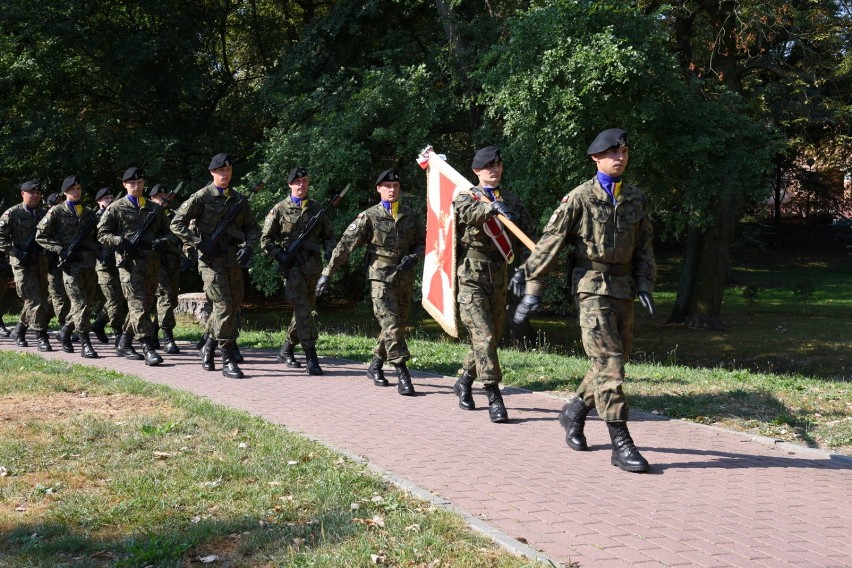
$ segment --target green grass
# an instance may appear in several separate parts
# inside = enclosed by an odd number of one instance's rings
[[[0,467],[0,565],[14,567],[182,567],[214,554],[218,559],[214,566],[374,566],[380,557],[387,566],[530,566],[534,563],[513,556],[466,529],[461,518],[405,495],[360,465],[335,454],[320,445],[253,416],[218,406],[200,398],[116,373],[4,351],[0,356]]]

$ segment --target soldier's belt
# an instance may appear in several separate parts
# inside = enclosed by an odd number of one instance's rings
[[[396,256],[387,256],[375,254],[370,254],[369,264],[376,267],[380,267],[397,266],[399,263],[399,258]]]
[[[602,263],[585,259],[575,259],[575,267],[593,270],[609,275],[616,276],[623,276],[631,273],[632,269],[632,264],[612,264]]]
[[[464,256],[471,259],[482,260],[494,262],[499,262],[503,263],[505,260],[502,255],[498,252],[487,253],[476,249],[471,248],[467,248],[464,252]]]

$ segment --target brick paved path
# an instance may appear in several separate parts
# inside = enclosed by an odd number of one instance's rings
[[[558,564],[575,562],[584,567],[709,567],[852,566],[852,459],[784,444],[773,446],[748,435],[700,425],[635,413],[629,428],[652,468],[649,474],[631,474],[609,465],[610,446],[604,423],[591,417],[586,429],[592,452],[573,452],[564,444],[564,431],[555,419],[564,401],[549,395],[506,388],[504,396],[511,420],[509,424],[490,424],[483,390],[474,392],[478,409],[472,413],[458,409],[451,378],[414,373],[418,397],[399,397],[394,387],[375,388],[365,374],[366,364],[321,358],[326,375],[314,378],[275,362],[275,352],[244,349],[246,380],[231,380],[201,369],[196,351],[181,343],[184,354],[165,357],[165,364],[155,368],[118,358],[105,346],[95,345],[103,357],[90,361],[58,351],[45,356],[110,368],[201,395],[224,405],[239,408],[308,435],[350,455],[359,456],[394,479],[465,514],[473,526],[519,551]],[[0,348],[17,350],[12,340],[3,339]]]

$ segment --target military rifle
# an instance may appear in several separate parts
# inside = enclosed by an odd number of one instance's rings
[[[218,247],[221,240],[227,232],[245,202],[246,203],[250,202],[251,198],[264,188],[271,174],[267,174],[263,179],[254,186],[248,193],[248,197],[244,194],[240,194],[240,198],[230,207],[223,218],[217,225],[209,237],[205,240]]]
[[[31,233],[23,243],[20,249],[24,254],[24,259],[22,262],[25,264],[29,262],[30,256],[34,245],[37,232],[38,228],[38,224],[44,216],[44,211],[42,214],[35,218],[35,225]]]
[[[67,253],[64,257],[60,255],[57,264],[57,268],[61,268],[67,263],[69,259],[73,257],[77,250],[82,244],[87,235],[95,228],[100,218],[101,211],[96,212],[92,211],[91,219],[84,225],[71,242],[66,249]]]
[[[127,239],[130,244],[126,251],[121,251],[125,254],[118,266],[122,267],[126,261],[128,256],[133,254],[133,251],[138,251],[143,237],[155,220],[158,213],[165,207],[151,200],[153,206],[152,211],[148,213],[141,226]],[[170,198],[179,192],[184,182],[180,182],[175,188],[167,194],[165,198],[167,203]]]
[[[318,224],[324,214],[332,208],[337,206],[348,190],[351,184],[347,184],[346,187],[337,194],[309,220],[305,227],[297,237],[291,241],[289,245],[283,250],[285,257],[284,262],[280,262],[281,269],[282,273],[287,274],[294,264],[296,259],[296,255],[302,246],[306,238],[309,237]]]

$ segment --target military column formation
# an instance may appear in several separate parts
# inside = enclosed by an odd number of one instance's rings
[[[138,167],[127,168],[121,180],[127,194],[114,202],[109,187],[96,192],[97,212],[83,204],[80,179],[72,174],[63,180],[60,193],[48,197],[49,210],[41,205],[42,185],[33,179],[20,185],[21,202],[0,214],[0,251],[8,255],[23,308],[11,335],[18,347],[29,347],[25,334],[32,328],[40,351],[52,351],[47,329],[52,307],[61,327],[55,336],[64,351],[73,353],[72,333],[78,332],[83,358],[99,357],[89,340],[92,329],[103,343],[107,323],[117,335],[116,355],[160,365],[158,332],[161,328],[167,354],[180,354],[173,335],[181,263],[180,246],[196,255],[204,291],[213,308],[200,349],[202,368],[214,372],[216,349],[222,350],[222,376],[244,379],[238,346],[245,286],[243,273],[258,243],[279,266],[293,314],[277,359],[289,368],[301,368],[294,347],[302,345],[307,375],[323,375],[317,353],[318,334],[313,314],[317,298],[328,291],[333,276],[359,246],[366,249],[365,263],[374,315],[381,329],[366,373],[375,386],[389,386],[383,367],[387,362],[396,370],[398,394],[409,397],[417,395],[407,364],[411,357],[405,334],[413,299],[416,269],[425,256],[424,220],[401,201],[402,181],[395,168],[381,172],[374,183],[380,202],[356,215],[336,244],[326,207],[309,198],[310,177],[306,168],[297,165],[286,178],[290,194],[267,213],[260,236],[248,198],[231,188],[233,165],[230,155],[220,152],[208,164],[212,182],[191,195],[173,214],[168,206],[173,195],[158,183],[145,198],[145,173]],[[598,170],[593,178],[567,193],[553,213],[532,253],[521,245],[514,231],[536,236],[538,229],[518,196],[503,186],[504,166],[500,149],[489,145],[477,151],[470,166],[479,183],[456,191],[453,200],[457,238],[456,297],[460,318],[468,332],[470,347],[453,388],[461,410],[474,410],[473,385],[477,378],[486,391],[490,421],[506,424],[510,417],[500,390],[503,374],[496,349],[508,316],[521,325],[542,306],[543,280],[565,245],[575,246],[568,275],[577,305],[583,346],[591,364],[575,395],[558,414],[570,449],[589,451],[583,428],[592,408],[606,425],[612,441],[611,463],[627,472],[648,472],[650,466],[637,449],[628,430],[629,407],[623,389],[625,366],[633,344],[634,298],[654,316],[653,290],[657,274],[646,198],[639,189],[621,180],[629,159],[628,132],[615,128],[600,132],[586,151]],[[106,303],[94,326],[90,321],[95,288],[95,263]],[[520,300],[508,315],[509,291]],[[133,340],[140,342],[143,354],[134,351]]]

